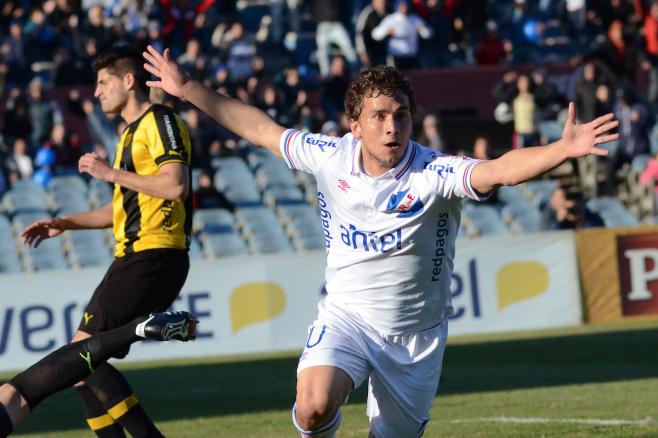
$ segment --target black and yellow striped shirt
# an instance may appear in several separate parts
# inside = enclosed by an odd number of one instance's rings
[[[192,197],[191,192],[184,202],[176,202],[154,197],[115,185],[113,199],[113,231],[116,241],[116,257],[149,249],[166,248],[189,249],[192,218]],[[191,146],[189,133],[182,119],[169,108],[162,105],[153,105],[137,120],[129,125],[124,131],[118,143],[114,167],[141,175],[155,175],[162,164],[178,162],[186,164],[191,174]]]

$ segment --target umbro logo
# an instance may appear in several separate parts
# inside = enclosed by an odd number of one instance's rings
[[[350,189],[350,185],[344,180],[340,179],[339,178],[337,187],[341,190],[347,193],[347,190]]]

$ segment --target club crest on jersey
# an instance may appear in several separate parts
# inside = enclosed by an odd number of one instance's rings
[[[405,190],[405,191],[392,194],[389,200],[386,210],[388,212],[401,212],[396,217],[411,217],[421,212],[424,206],[423,202],[418,195]]]
[[[341,190],[345,192],[350,188],[350,185],[344,180],[339,178],[337,187]]]

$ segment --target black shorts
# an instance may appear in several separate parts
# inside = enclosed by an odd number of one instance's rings
[[[79,327],[81,331],[91,334],[102,332],[124,325],[139,316],[145,316],[156,311],[164,311],[170,307],[180,292],[186,280],[189,268],[189,258],[186,250],[172,249],[152,249],[129,254],[114,260],[103,279],[90,299]]]

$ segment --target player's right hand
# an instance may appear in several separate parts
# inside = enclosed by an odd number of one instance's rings
[[[171,95],[179,98],[183,98],[183,87],[190,79],[172,58],[169,49],[165,49],[162,55],[153,47],[149,45],[146,52],[143,52],[143,56],[149,62],[144,64],[144,68],[159,79],[155,81],[147,81],[146,85],[150,87],[159,87]]]
[[[23,240],[24,246],[37,248],[43,240],[57,236],[65,230],[59,218],[49,218],[47,219],[39,220],[26,227],[19,235]]]

